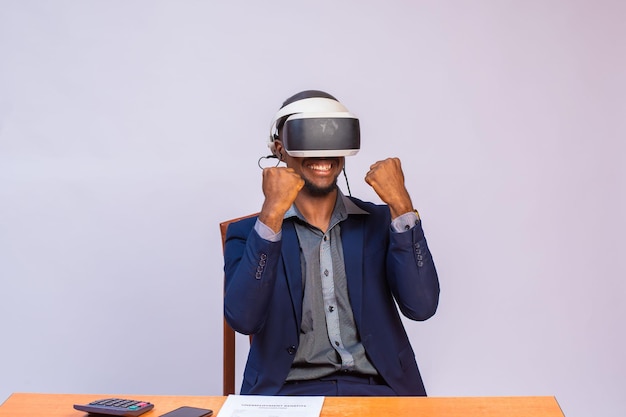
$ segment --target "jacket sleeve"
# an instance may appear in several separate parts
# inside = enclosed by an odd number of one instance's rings
[[[387,274],[389,285],[401,311],[405,316],[413,320],[426,320],[434,315],[438,305],[440,289],[438,277],[432,256],[428,247],[420,221],[411,230],[400,233],[390,231],[390,240],[387,257]]]
[[[224,316],[231,327],[236,331],[243,334],[252,334],[258,332],[264,325],[272,297],[281,248],[281,242],[272,242],[262,239],[254,229],[255,217],[243,221],[231,224],[227,232],[224,256],[225,285],[224,292]]]

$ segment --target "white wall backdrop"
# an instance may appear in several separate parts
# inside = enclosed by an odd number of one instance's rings
[[[372,161],[400,155],[414,203],[420,211],[440,275],[442,292],[439,313],[428,322],[407,324],[430,396],[555,395],[568,417],[621,416],[626,408],[625,262],[626,208],[626,3],[618,0],[446,1],[151,1],[47,1],[0,0],[0,402],[13,392],[45,392],[220,395],[221,391],[221,310],[222,261],[218,222],[259,210],[262,198],[257,157],[266,154],[265,140],[271,117],[285,98],[305,88],[324,89],[336,96],[362,119],[362,153],[346,161],[353,196],[378,201],[362,179]]]

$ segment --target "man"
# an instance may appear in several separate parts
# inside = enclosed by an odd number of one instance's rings
[[[400,318],[396,304],[405,316],[414,320],[426,320],[434,314],[438,305],[439,285],[436,270],[421,227],[421,222],[405,186],[400,159],[390,158],[374,163],[364,179],[386,205],[376,205],[343,195],[335,183],[345,164],[345,156],[356,153],[360,146],[358,119],[330,94],[309,89],[287,99],[276,116],[270,134],[269,148],[287,167],[264,168],[262,184],[265,199],[258,216],[232,224],[228,230],[225,251],[225,317],[235,331],[253,336],[240,394],[285,395],[364,395],[381,396],[426,394],[410,343]]]

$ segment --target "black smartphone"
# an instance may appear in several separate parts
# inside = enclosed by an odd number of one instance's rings
[[[212,415],[213,411],[209,409],[197,408],[195,407],[183,406],[164,414],[158,417],[207,417]]]

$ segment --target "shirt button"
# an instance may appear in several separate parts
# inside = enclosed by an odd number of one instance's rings
[[[328,240],[328,236],[326,235],[324,235],[323,240],[326,241]]]
[[[287,349],[288,354],[291,355],[295,354],[296,350],[296,346],[294,345],[290,346]]]
[[[324,275],[327,276],[329,275],[329,271],[327,270],[328,269],[324,270]]]
[[[331,314],[334,310],[334,306],[329,306],[328,309],[330,313],[331,311]]]

